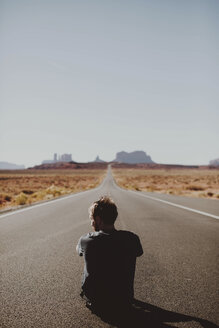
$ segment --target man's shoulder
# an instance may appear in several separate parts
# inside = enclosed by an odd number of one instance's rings
[[[140,240],[137,234],[134,233],[130,231],[120,230],[118,232],[118,238],[116,238],[120,240],[120,242],[126,250],[130,251],[130,253],[134,252],[135,256],[139,256],[143,254],[143,251]]]
[[[100,235],[99,231],[95,232],[97,231],[93,232],[89,232],[81,236],[81,239],[93,239],[99,236]]]
[[[76,247],[78,254],[82,256],[89,248],[96,244],[96,241],[99,234],[96,232],[90,232],[81,236]]]
[[[123,230],[118,230],[117,233],[120,238],[131,239],[138,239],[139,237],[134,232]]]
[[[85,244],[83,243],[88,243],[93,241],[97,239],[99,236],[100,235],[99,232],[90,232],[88,233],[87,233],[81,236],[79,240],[79,242]]]

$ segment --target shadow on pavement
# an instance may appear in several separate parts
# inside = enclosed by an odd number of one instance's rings
[[[218,328],[217,325],[206,320],[174,312],[168,311],[153,305],[137,300],[135,300],[133,306],[122,310],[117,308],[117,311],[110,312],[102,311],[96,311],[91,309],[93,313],[97,315],[104,321],[116,327],[123,328],[172,328],[171,323],[184,322],[189,322],[193,321],[199,323],[201,327],[206,328]]]

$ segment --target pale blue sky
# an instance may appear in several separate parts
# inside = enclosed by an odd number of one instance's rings
[[[98,155],[105,160],[113,160],[117,151],[145,150],[157,163],[200,164],[208,164],[209,160],[219,157],[219,102],[218,98],[219,74],[218,64],[219,52],[219,0],[213,0],[88,0],[0,0],[0,112],[1,116],[0,129],[0,161],[7,161],[30,166],[53,157],[53,153],[71,153],[75,161],[91,161]]]

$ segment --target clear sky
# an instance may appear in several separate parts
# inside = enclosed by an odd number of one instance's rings
[[[219,49],[219,0],[213,0],[35,0],[0,0],[0,161],[7,161],[28,166],[41,163],[43,159],[52,159],[54,153],[71,153],[74,161],[91,161],[98,155],[103,159],[109,161],[115,158],[116,151],[145,150],[157,163],[200,164],[208,164],[209,160],[219,157],[219,71],[218,67]]]

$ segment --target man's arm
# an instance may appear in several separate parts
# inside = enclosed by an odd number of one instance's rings
[[[136,234],[136,256],[138,257],[142,255],[143,253],[143,249],[139,238]]]
[[[81,237],[78,242],[77,247],[76,245],[76,250],[79,256],[83,256],[83,251],[81,243],[82,243],[82,237]]]

